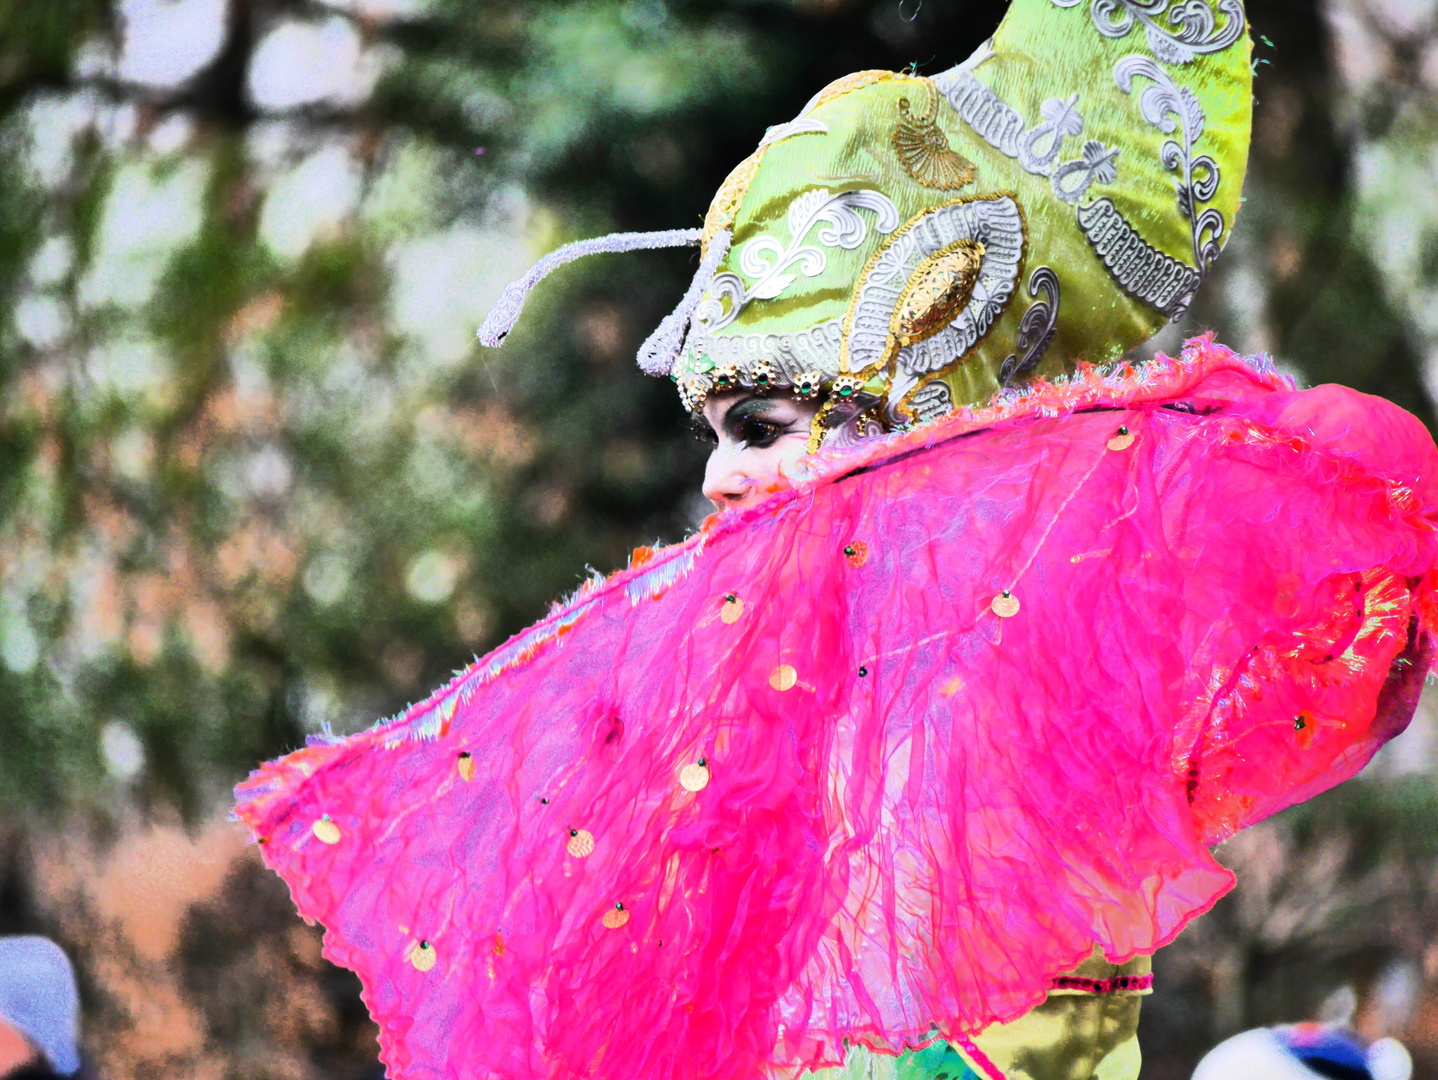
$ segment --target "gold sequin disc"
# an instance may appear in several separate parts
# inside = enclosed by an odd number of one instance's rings
[[[324,815],[313,823],[312,830],[314,836],[322,842],[329,845],[337,844],[341,838],[341,832],[337,825],[330,819],[328,815]]]
[[[602,917],[602,922],[605,927],[611,929],[617,929],[625,925],[629,920],[630,916],[628,911],[619,906],[607,910]]]
[[[1006,590],[993,598],[990,605],[992,611],[999,617],[1008,618],[1017,614],[1020,609],[1020,601]]]
[[[867,560],[869,553],[869,546],[863,541],[855,540],[845,546],[844,551],[847,562],[854,567],[861,567]]]
[[[985,252],[982,244],[972,240],[959,240],[945,247],[924,259],[910,276],[896,304],[891,321],[891,330],[900,345],[909,345],[932,336],[949,324],[971,298],[980,273]]]
[[[710,780],[710,772],[705,764],[689,763],[682,768],[679,775],[679,780],[682,787],[691,792],[697,792],[706,788]]]
[[[742,616],[744,609],[744,602],[734,594],[727,594],[721,606],[720,617],[722,622],[726,624],[733,624]]]
[[[1136,438],[1135,434],[1125,427],[1108,440],[1107,445],[1108,449],[1114,451],[1120,451],[1125,450],[1133,444]]]
[[[786,691],[794,686],[797,681],[797,673],[791,665],[780,665],[771,672],[769,680],[771,686],[775,689],[781,691]]]
[[[472,755],[467,751],[461,753],[458,758],[457,768],[460,776],[463,780],[467,782],[472,780],[475,772],[475,765]]]
[[[432,969],[437,961],[437,954],[435,949],[428,941],[421,941],[411,946],[408,956],[409,961],[418,971],[426,972]]]
[[[582,858],[589,856],[594,851],[595,843],[593,835],[586,830],[578,829],[571,831],[566,847],[567,852],[571,857]]]

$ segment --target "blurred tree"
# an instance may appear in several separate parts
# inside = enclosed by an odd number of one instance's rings
[[[695,495],[701,462],[669,384],[639,376],[630,357],[693,274],[692,251],[590,259],[547,281],[502,353],[473,346],[473,330],[500,286],[543,250],[580,234],[695,225],[726,172],[828,80],[865,67],[940,69],[967,55],[998,23],[1002,3],[954,0],[557,0],[547,3],[454,0],[0,0],[0,702],[0,805],[38,830],[78,810],[95,822],[174,807],[192,820],[211,812],[245,770],[326,726],[347,732],[390,713],[540,614],[587,563],[608,570],[636,543],[676,539],[704,512]],[[1438,379],[1437,25],[1432,3],[1397,0],[1250,0],[1259,93],[1247,203],[1232,244],[1187,322],[1164,333],[1163,347],[1206,325],[1240,348],[1269,351],[1305,379],[1346,381],[1430,417]],[[197,911],[173,961],[215,1041],[279,1038],[212,987],[273,957],[305,967],[283,907],[258,894],[242,940],[219,933],[236,914],[222,904]],[[1150,1060],[1175,1070],[1199,1048],[1157,1010]],[[338,1068],[352,1031],[344,998],[329,1058],[285,1065],[289,1076]],[[1310,979],[1271,953],[1251,953],[1242,970]]]

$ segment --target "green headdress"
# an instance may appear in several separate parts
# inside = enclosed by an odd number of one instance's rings
[[[739,388],[789,388],[801,396],[825,396],[818,427],[843,442],[872,430],[922,422],[1032,377],[1070,371],[1078,361],[1109,362],[1182,315],[1225,242],[1239,205],[1251,126],[1251,49],[1239,0],[1089,0],[1015,0],[994,36],[967,61],[932,78],[884,71],[857,72],[826,87],[791,122],[770,129],[754,153],[729,175],[710,206],[702,231],[620,236],[557,251],[509,291],[480,331],[481,340],[496,345],[517,315],[524,291],[554,264],[590,251],[700,241],[705,257],[685,299],[640,350],[642,368],[675,378],[687,408],[699,410],[708,394]]]

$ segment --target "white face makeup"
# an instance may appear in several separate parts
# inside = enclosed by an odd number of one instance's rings
[[[818,401],[801,401],[789,393],[777,392],[760,395],[740,391],[708,397],[703,410],[704,420],[716,444],[707,464],[702,493],[719,509],[753,506],[774,490],[789,484],[795,465],[805,456]]]

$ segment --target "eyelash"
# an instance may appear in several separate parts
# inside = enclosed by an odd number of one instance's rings
[[[765,448],[777,440],[784,431],[784,425],[763,420],[757,417],[750,416],[742,419],[735,429],[735,438],[753,448]]]

